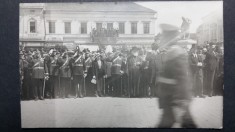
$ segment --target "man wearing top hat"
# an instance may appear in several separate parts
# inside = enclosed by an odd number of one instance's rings
[[[167,24],[161,24],[160,27],[162,30],[162,36],[160,44],[160,49],[165,48],[167,49],[166,54],[165,61],[163,65],[164,68],[163,71],[158,79],[159,84],[160,82],[159,97],[159,105],[163,112],[162,117],[160,123],[157,127],[164,128],[169,128],[174,126],[192,128],[196,127],[190,114],[189,107],[191,101],[192,95],[192,91],[190,83],[191,83],[187,52],[179,45],[176,43],[183,33],[180,33],[179,28],[173,25]]]

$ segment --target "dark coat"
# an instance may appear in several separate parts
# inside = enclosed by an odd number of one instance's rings
[[[101,62],[101,68],[99,68],[97,60],[96,59],[93,63],[93,76],[94,76],[98,79],[104,78],[103,77],[105,74],[106,76],[106,71],[105,70],[106,66],[104,61],[102,59]]]
[[[190,68],[192,72],[193,73],[194,73],[198,70],[198,66],[197,65],[199,61],[198,59],[198,55],[195,57],[193,53],[190,52],[189,55],[189,62]]]
[[[59,74],[59,66],[57,62],[58,59],[54,57],[46,56],[44,60],[45,64],[45,68],[47,73],[49,73],[49,75],[58,76]]]
[[[205,62],[207,70],[211,71],[215,71],[218,65],[216,53],[211,50],[210,50],[206,53]]]

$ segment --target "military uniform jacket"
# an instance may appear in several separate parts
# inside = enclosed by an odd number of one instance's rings
[[[112,62],[111,73],[112,74],[121,74],[120,70],[121,72],[122,60],[119,56],[115,58],[114,58]]]
[[[166,54],[166,60],[164,64],[164,70],[158,80],[160,84],[159,102],[160,108],[177,105],[177,100],[183,100],[187,101],[191,100],[192,91],[191,82],[191,75],[188,69],[189,69],[188,58],[187,52],[185,50],[178,46],[175,45],[170,47],[170,48]]]
[[[72,62],[72,75],[83,75],[85,70],[86,70],[85,61],[82,57],[83,56],[77,56],[79,57],[72,58],[70,62],[71,64]]]
[[[50,74],[48,75],[58,76],[59,74],[59,66],[57,62],[57,58],[48,56],[46,56],[44,62],[45,60],[45,66],[48,68],[46,68],[48,73]]]
[[[92,68],[92,61],[91,57],[89,57],[85,59],[85,67],[87,68],[84,70],[88,72],[88,70],[91,66]]]
[[[59,73],[60,77],[71,77],[71,71],[72,67],[69,62],[71,58],[65,59],[67,58],[59,58],[58,60],[58,64],[60,67]]]
[[[39,79],[43,79],[44,77],[44,72],[45,74],[44,67],[44,61],[39,59],[33,59],[34,65],[33,64],[32,78]]]

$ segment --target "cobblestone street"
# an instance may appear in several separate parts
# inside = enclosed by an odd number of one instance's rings
[[[139,127],[137,128],[147,127],[151,128],[156,126],[159,122],[162,111],[158,107],[158,98],[118,98],[104,97],[100,98],[91,97],[81,98],[76,99],[72,98],[66,99],[47,99],[43,101],[21,101],[22,128],[53,127]],[[222,128],[223,110],[223,98],[220,96],[214,96],[216,97],[199,98],[195,98],[192,103],[191,107],[191,111],[195,121],[200,128]]]

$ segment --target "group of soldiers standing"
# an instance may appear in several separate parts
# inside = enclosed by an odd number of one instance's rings
[[[111,52],[107,52],[104,50],[100,50],[96,52],[90,52],[89,49],[85,49],[81,52],[78,46],[74,51],[50,49],[47,53],[43,50],[35,49],[31,51],[22,49],[20,53],[21,91],[22,99],[35,99],[35,100],[47,98],[68,98],[72,96],[81,98],[85,96],[96,96],[103,97],[101,96],[128,97],[156,97],[156,87],[157,83],[156,78],[159,71],[155,65],[157,64],[160,66],[162,62],[162,58],[156,57],[157,52],[155,49],[152,53],[147,53],[147,49],[143,48],[132,47],[130,51],[125,48],[115,49]]]
[[[100,50],[96,52],[90,52],[88,48],[81,51],[78,47],[73,51],[51,49],[47,52],[36,49],[27,51],[21,50],[20,53],[21,91],[22,99],[31,99],[58,98],[68,98],[72,96],[81,98],[85,96],[97,96],[101,97],[105,96],[124,97],[157,97],[159,94],[159,77],[164,69],[164,63],[166,55],[166,50],[164,49],[158,50],[158,44],[154,43],[151,51],[147,51],[144,47],[140,48],[134,47],[129,51],[126,47],[107,52],[104,50]],[[215,46],[211,44],[203,48],[198,48],[194,44],[188,53],[188,59],[192,77],[193,91],[195,97],[201,97],[218,95],[222,95],[223,83],[223,53],[219,46]]]

